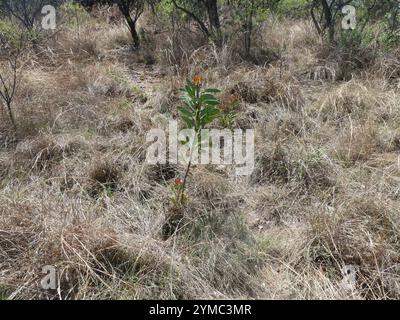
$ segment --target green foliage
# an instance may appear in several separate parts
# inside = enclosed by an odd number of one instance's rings
[[[191,146],[191,154],[195,148],[199,148],[200,151],[202,146],[201,131],[210,123],[219,116],[220,112],[218,107],[220,103],[215,94],[221,92],[217,89],[202,89],[203,78],[198,75],[193,78],[193,81],[187,80],[185,88],[181,90],[184,92],[182,99],[185,105],[179,109],[181,117],[185,124],[187,129],[193,129],[195,132],[195,138],[194,145]],[[185,190],[187,178],[191,167],[191,163],[192,159],[190,157],[183,180],[179,178],[176,181],[175,197],[173,203],[177,206],[181,206],[186,200]],[[184,144],[188,142],[184,140]]]
[[[338,42],[339,47],[347,50],[364,49],[371,45],[375,38],[373,34],[369,29],[363,31],[357,30],[343,30],[340,35]]]
[[[371,40],[371,34],[376,33],[375,40],[380,44],[382,44],[384,49],[388,49],[392,48],[398,44],[400,39],[400,3],[396,0],[384,0],[380,1],[368,0],[363,1],[353,1],[353,5],[356,7],[358,27],[359,29],[361,25],[362,38]]]
[[[188,201],[188,197],[186,193],[185,193],[183,181],[181,178],[177,178],[171,186],[170,188],[171,190],[171,195],[168,199],[170,204],[174,207],[178,207],[182,204],[187,202]]]
[[[16,48],[19,46],[20,34],[21,32],[18,25],[10,20],[6,19],[1,19],[0,22],[0,37],[2,44],[6,44],[12,48]]]
[[[171,16],[175,10],[175,8],[171,0],[160,0],[156,6],[156,12],[166,16]]]
[[[7,50],[10,51],[19,50],[23,49],[27,47],[31,44],[39,39],[40,35],[37,30],[27,30],[23,28],[13,20],[9,19],[0,19],[0,37],[1,51]]]
[[[5,300],[7,300],[9,295],[9,288],[8,290],[7,286],[0,284],[0,301]]]
[[[241,26],[241,30],[243,34],[244,44],[244,55],[246,59],[251,59],[252,57],[251,51],[252,47],[253,35],[255,29],[263,22],[269,17],[271,9],[275,8],[278,0],[234,0],[231,4],[233,9],[235,18]]]
[[[346,1],[345,5],[352,5],[356,10],[356,32],[350,35],[346,33],[340,32],[339,40],[336,31],[342,29],[341,24],[345,16],[342,12],[343,5],[343,1],[335,0],[316,0],[308,2],[311,4],[311,17],[316,28],[321,36],[325,36],[327,30],[331,45],[336,39],[340,45],[347,44],[350,40],[351,44],[357,44],[364,48],[367,43],[371,42],[371,35],[370,31],[378,26],[381,30],[379,37],[375,37],[381,45],[382,42],[385,48],[392,47],[397,44],[400,39],[399,28],[400,30],[400,6],[398,0],[383,0],[379,1],[373,0],[358,0]],[[281,3],[288,1],[286,0]]]
[[[280,0],[275,6],[273,11],[277,14],[283,16],[287,16],[302,17],[308,14],[309,9],[308,11],[309,0]]]
[[[225,99],[221,105],[221,108],[219,120],[220,125],[224,128],[230,129],[232,130],[234,126],[237,116],[237,109],[239,105],[239,99],[235,96],[230,96]]]
[[[255,23],[261,23],[267,20],[270,15],[272,10],[275,8],[276,0],[236,0],[231,3],[232,8],[234,9],[235,15],[239,20],[239,21],[248,23],[247,19],[251,19]]]
[[[186,86],[183,90],[184,94],[182,98],[185,104],[185,106],[179,109],[181,116],[187,127],[187,128],[194,129],[197,133],[216,118],[217,118],[220,112],[217,106],[219,105],[219,101],[214,95],[220,91],[216,89],[202,89],[202,77],[196,76],[193,81],[187,80]]]
[[[89,21],[89,15],[82,5],[78,4],[80,3],[67,2],[60,7],[61,11],[68,21],[72,26],[78,26],[83,23],[87,21]]]
[[[342,30],[338,39],[338,46],[343,49],[347,49],[347,51],[364,50],[372,47],[373,46],[381,49],[385,51],[392,49],[398,45],[400,40],[400,24],[396,26],[394,21],[389,18],[393,16],[393,13],[388,13],[384,14],[384,10],[387,10],[388,8],[377,7],[378,12],[380,9],[380,15],[375,12],[371,12],[364,6],[360,6],[357,10],[357,26],[355,30]]]
[[[393,13],[388,13],[385,17],[383,21],[384,23],[384,28],[382,33],[381,34],[381,39],[387,49],[392,48],[396,46],[400,43],[400,15],[396,16],[395,17]]]
[[[230,111],[225,113],[221,113],[220,120],[220,125],[225,128],[230,129],[232,130],[235,123],[237,117],[237,113],[234,111]]]

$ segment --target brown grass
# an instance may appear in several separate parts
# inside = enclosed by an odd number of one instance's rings
[[[13,133],[2,110],[0,129],[0,297],[11,299],[193,299],[267,298],[274,299],[399,299],[399,206],[400,94],[398,86],[398,54],[397,50],[348,71],[340,58],[335,58],[316,36],[311,22],[273,19],[255,35],[256,65],[242,58],[239,37],[232,36],[222,48],[210,45],[198,31],[188,28],[172,31],[159,25],[143,29],[153,17],[146,15],[141,22],[144,45],[140,51],[131,52],[129,34],[117,16],[106,24],[108,13],[99,11],[78,26],[67,19],[58,36],[28,51],[14,110],[20,131]],[[256,129],[256,168],[250,177],[235,177],[231,167],[194,166],[188,178],[186,206],[174,208],[170,203],[172,183],[185,172],[183,166],[171,164],[150,166],[143,163],[147,146],[145,136],[150,128],[166,128],[170,119],[177,119],[180,90],[186,77],[201,72],[209,86],[222,89],[221,96],[234,94],[239,98],[236,127]],[[45,265],[54,265],[59,275],[58,290],[45,290],[39,285]],[[344,270],[355,268],[355,283],[346,284]]]

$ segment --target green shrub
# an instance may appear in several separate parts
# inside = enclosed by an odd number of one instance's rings
[[[2,44],[6,44],[13,48],[15,48],[19,46],[19,40],[20,38],[21,32],[18,25],[14,23],[10,20],[2,19],[0,19],[0,39]]]
[[[295,17],[303,17],[307,16],[309,12],[308,7],[309,1],[307,0],[282,0],[277,3],[275,10],[273,11],[279,15]]]
[[[84,7],[77,3],[67,2],[61,6],[61,10],[62,14],[67,20],[69,25],[73,27],[76,27],[85,23],[85,21],[89,21],[89,16],[88,12],[84,9]]]

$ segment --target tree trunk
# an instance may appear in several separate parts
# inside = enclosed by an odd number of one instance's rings
[[[321,4],[323,9],[325,20],[325,24],[324,28],[327,29],[328,29],[328,38],[330,43],[332,43],[334,41],[335,31],[335,26],[332,15],[331,9],[329,5],[326,0],[321,0]]]
[[[120,1],[119,0],[118,5],[120,11],[124,17],[129,28],[133,41],[133,46],[135,49],[139,48],[140,44],[140,39],[136,29],[136,25],[137,19],[140,15],[136,15],[135,19],[132,19],[130,10],[130,6],[128,2]],[[140,8],[136,8],[137,11]]]
[[[136,29],[136,23],[129,15],[125,17],[127,23],[130,30],[131,35],[133,40],[133,44],[134,48],[139,48],[140,44],[140,39]]]
[[[315,11],[314,11],[317,5],[315,1],[314,1],[311,6],[310,11],[310,15],[311,13],[312,20],[317,31],[320,36],[322,35],[322,31],[319,23],[315,15]]]
[[[250,58],[251,56],[251,48],[252,30],[252,22],[248,22],[246,26],[244,43],[245,45],[245,54],[247,58]]]
[[[7,107],[9,115],[10,120],[13,126],[14,130],[17,130],[17,128],[14,116],[12,110],[11,106],[11,102],[8,102],[7,100]]]
[[[222,35],[219,15],[218,8],[217,0],[206,0],[205,3],[209,20],[211,29],[217,45],[221,45],[222,39]]]
[[[255,12],[254,0],[250,1],[249,1],[248,7],[246,9],[246,15],[245,20],[246,18],[245,27],[245,32],[244,37],[245,37],[244,41],[245,51],[246,58],[251,58],[252,35],[253,31],[253,19]]]

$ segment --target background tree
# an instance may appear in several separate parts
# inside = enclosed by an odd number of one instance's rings
[[[337,2],[343,2],[336,0],[312,0],[311,5],[310,13],[314,24],[320,36],[324,36],[327,31],[328,33],[328,38],[331,43],[334,41],[335,31],[335,19],[339,10],[343,7]],[[352,0],[348,0],[345,4],[350,4]]]
[[[252,40],[254,28],[257,20],[264,20],[260,17],[264,16],[264,19],[268,13],[269,10],[278,4],[279,0],[234,0],[229,2],[230,4],[235,6],[235,11],[242,25],[242,29],[244,34],[244,50],[246,58],[250,58],[251,56]]]
[[[363,31],[369,22],[375,23],[379,21],[384,24],[384,29],[385,43],[390,45],[398,43],[400,39],[400,2],[397,0],[365,0],[364,3],[366,13],[365,14],[366,18],[364,22]]]
[[[10,120],[15,130],[17,129],[17,125],[15,119],[13,111],[13,103],[18,83],[19,73],[19,62],[22,50],[24,47],[26,38],[24,33],[19,33],[17,36],[17,28],[12,26],[13,34],[3,31],[7,29],[3,27],[0,33],[0,99],[8,114]]]
[[[195,21],[198,25],[207,38],[211,39],[215,43],[218,45],[222,45],[222,35],[220,19],[218,3],[217,0],[200,0],[196,1],[186,0],[172,0],[173,5],[174,3],[175,8],[181,11]],[[206,22],[208,19],[208,23]]]
[[[310,12],[312,20],[318,32],[321,36],[325,36],[327,34],[329,42],[333,43],[335,39],[336,27],[343,17],[342,12],[343,7],[347,5],[353,5],[356,9],[358,23],[357,24],[359,34],[363,32],[371,20],[384,22],[388,33],[394,34],[399,28],[400,4],[398,0],[310,0]]]
[[[145,0],[114,0],[125,19],[131,34],[133,41],[133,47],[137,49],[140,45],[140,38],[136,28],[137,22],[140,17],[144,11],[145,4]]]

